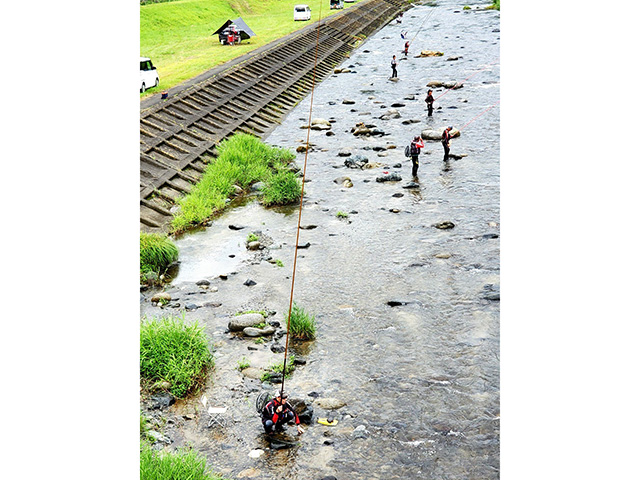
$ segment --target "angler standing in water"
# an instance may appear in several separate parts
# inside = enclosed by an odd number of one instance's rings
[[[396,67],[397,69],[397,62],[396,57],[394,54],[391,62],[392,74],[391,78],[397,78],[397,72]]]
[[[428,116],[431,117],[433,112],[433,107],[434,99],[432,95],[433,90],[429,89],[428,94],[425,100],[427,104],[428,110]]]
[[[453,127],[449,125],[443,132],[441,141],[444,148],[444,157],[443,161],[447,161],[449,156],[450,146],[449,142],[451,137],[449,132],[451,131]]]
[[[420,153],[421,148],[424,148],[424,144],[422,140],[421,136],[415,136],[410,145],[410,153],[412,161],[412,176],[417,178],[417,173],[419,166],[419,162],[418,158]]]

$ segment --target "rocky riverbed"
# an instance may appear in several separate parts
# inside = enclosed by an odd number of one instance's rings
[[[211,405],[227,407],[224,427],[207,427],[209,420],[197,397],[177,401],[164,393],[143,400],[143,409],[153,420],[157,448],[170,450],[188,444],[204,454],[212,468],[230,478],[315,479],[332,476],[338,479],[499,478],[499,233],[499,111],[496,107],[462,128],[499,99],[499,11],[463,10],[463,4],[439,3],[437,7],[419,6],[406,13],[401,24],[392,23],[367,40],[314,94],[314,127],[311,131],[294,295],[295,302],[317,315],[318,339],[290,346],[298,364],[286,387],[306,415],[307,431],[298,437],[293,429],[273,443],[265,438],[253,404],[260,391],[275,391],[278,379],[263,376],[272,364],[282,362],[284,313],[288,310],[296,235],[297,206],[266,210],[250,198],[212,222],[212,226],[179,238],[180,265],[171,272],[175,279],[163,292],[148,290],[141,293],[141,316],[182,315],[201,324],[211,340],[216,365],[203,392]],[[310,98],[305,99],[265,141],[297,151],[297,165],[303,167]],[[411,178],[411,159],[404,157],[404,148],[416,134],[426,139],[417,179]],[[452,142],[452,159],[444,163],[437,135],[448,124],[462,131]],[[427,117],[424,99],[430,81],[436,100],[434,117]],[[391,55],[399,56],[398,81],[389,81]],[[403,30],[413,39],[408,56],[401,55]],[[439,51],[444,55],[415,58],[423,51]],[[236,314],[263,311],[249,319]],[[257,243],[247,244],[250,232],[258,237]],[[461,88],[450,88],[470,76]]]

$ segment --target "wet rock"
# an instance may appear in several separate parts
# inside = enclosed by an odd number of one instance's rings
[[[393,197],[398,198],[400,198],[404,196],[404,194],[397,192],[399,193],[395,193],[391,196]]]
[[[152,302],[156,303],[161,302],[166,303],[171,301],[171,296],[169,293],[165,292],[160,292],[152,296],[151,301]]]
[[[442,138],[442,134],[445,128],[446,127],[441,127],[436,130],[426,129],[421,132],[421,136],[423,140],[440,141]],[[451,138],[460,137],[460,131],[454,127],[450,132]]]
[[[298,415],[301,422],[307,424],[311,424],[314,411],[312,403],[307,400],[300,398],[290,398],[289,402],[295,411]]]
[[[283,375],[281,373],[271,372],[267,372],[266,379],[264,379],[268,382],[273,383],[281,383],[283,379]]]
[[[463,57],[460,56],[451,56],[446,59],[446,61],[456,61],[461,58]]]
[[[451,229],[455,227],[455,224],[449,221],[442,221],[444,222],[439,222],[435,224],[431,225],[434,226],[435,228],[442,229]]]
[[[189,303],[185,305],[185,309],[188,311],[192,311],[197,309],[201,306],[193,303]]]
[[[253,326],[264,322],[264,318],[261,314],[257,313],[250,313],[236,316],[231,319],[228,324],[228,329],[233,332],[241,331],[248,327],[253,327]]]
[[[319,398],[314,401],[319,407],[328,410],[340,409],[348,404],[344,401],[336,398],[327,397],[323,398]]]
[[[393,167],[394,168],[402,168],[402,164],[400,163],[396,163],[398,164],[394,164]]]
[[[449,157],[455,160],[459,160],[463,158],[468,156],[468,154],[459,154],[451,153],[450,152]],[[454,130],[450,131],[453,132]]]
[[[201,286],[208,286],[210,285],[210,281],[205,279],[203,279],[196,282],[196,285]]]
[[[356,126],[351,129],[351,133],[356,136],[366,135],[370,135],[373,131],[363,123],[361,122],[357,124],[356,125]]]
[[[334,476],[326,476],[319,480],[336,480],[338,479]],[[327,441],[325,441],[325,444],[332,444],[333,442],[332,440],[331,443],[327,443]]]
[[[309,224],[308,225],[304,225],[300,227],[301,229],[306,230],[311,230],[317,228],[317,225]]]
[[[406,104],[397,102],[390,105],[392,106],[390,107],[394,108],[398,108],[405,107],[405,105]]]
[[[403,186],[402,188],[409,189],[419,189],[420,187],[420,185],[418,183],[414,182],[409,182],[409,183]]]
[[[310,247],[310,242],[306,242],[305,244],[298,244],[297,247],[299,249],[306,249]]]
[[[393,208],[389,210],[392,213],[399,213],[400,211],[400,210],[396,208]]]
[[[356,155],[351,158],[349,158],[345,160],[344,165],[348,168],[356,168],[363,169],[364,167],[368,162],[368,158],[361,155]]]
[[[254,327],[247,327],[243,329],[243,335],[250,337],[259,337],[263,336],[272,335],[277,329],[269,325],[261,329]]]
[[[274,353],[284,353],[286,349],[285,346],[275,342],[271,345],[270,350]]]
[[[484,294],[484,298],[490,300],[495,301],[499,301],[500,299],[500,289],[499,285],[489,284],[488,284],[483,287],[485,293]]]
[[[385,134],[384,130],[376,128],[372,129],[371,128],[370,134],[374,136],[381,136],[385,135]]]
[[[172,394],[168,392],[163,392],[152,395],[150,398],[151,402],[151,409],[163,409],[168,407],[174,404],[176,400]]]
[[[443,56],[443,52],[428,50],[422,50],[420,54],[415,56],[415,58],[436,57]]]
[[[295,357],[294,358],[294,362],[293,360],[294,365],[306,365],[307,361],[304,357],[301,357],[297,356]]]
[[[275,439],[270,439],[270,448],[274,450],[286,449],[294,447],[297,444],[294,442],[288,442],[283,440]]]
[[[406,96],[405,95],[404,100],[415,100],[415,95],[411,94]]]
[[[342,104],[350,105],[351,104],[355,104],[355,101],[350,99],[344,99],[342,102]]]
[[[258,241],[252,241],[247,244],[247,249],[252,251],[259,250],[261,246],[261,243]]]
[[[381,152],[376,155],[379,157],[387,157],[388,155],[389,154],[385,151],[386,152]]]
[[[431,81],[425,86],[432,88],[438,88],[443,87],[444,83],[440,81]]]
[[[256,282],[250,279],[248,279],[242,284],[249,287],[256,285]]]
[[[245,228],[244,226],[239,226],[231,224],[230,226],[229,224],[229,229],[237,231],[237,230],[241,230]]]
[[[433,256],[436,258],[443,259],[447,259],[451,257],[451,254],[449,253],[439,253]]]
[[[355,438],[367,438],[369,434],[369,433],[365,426],[363,425],[359,425],[359,426],[355,428],[351,435]]]
[[[300,171],[300,167],[294,162],[290,162],[287,166],[287,169],[292,172],[296,173]]]
[[[304,153],[308,150],[307,149],[306,145],[301,145],[296,148],[296,152],[300,153]]]
[[[388,306],[393,307],[405,305],[409,302],[396,300],[391,300],[387,302],[387,304]]]
[[[322,126],[326,127],[331,128],[331,123],[327,120],[323,118],[314,118],[316,119],[312,119],[311,124],[313,126]]]
[[[264,454],[264,451],[260,449],[256,449],[249,452],[248,456],[251,458],[255,459],[258,458]]]
[[[402,177],[398,174],[394,172],[393,173],[377,177],[375,181],[380,183],[384,182],[397,181],[401,181]]]
[[[352,155],[352,152],[350,148],[344,148],[340,150],[337,155],[340,157],[347,157]]]
[[[333,136],[336,134],[332,131],[327,131],[326,134],[326,136]]]
[[[450,89],[456,90],[464,87],[462,83],[452,82],[445,82],[443,85],[445,88]]]

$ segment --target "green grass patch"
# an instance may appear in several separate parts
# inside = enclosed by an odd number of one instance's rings
[[[238,370],[242,371],[243,370],[250,367],[250,363],[248,359],[247,358],[243,356],[241,360],[238,361]]]
[[[256,234],[252,233],[250,233],[247,237],[246,243],[249,243],[260,240],[259,239],[259,238]]]
[[[144,97],[168,89],[200,74],[218,65],[251,51],[316,21],[321,10],[322,18],[339,12],[342,10],[330,10],[328,0],[305,0],[312,10],[312,21],[293,21],[293,8],[300,0],[180,0],[171,2],[145,4],[140,6],[140,55],[151,59],[159,74],[160,86],[140,95]],[[237,46],[222,46],[217,35],[212,35],[227,19],[236,19],[240,15],[257,35]],[[354,4],[345,4],[345,8],[350,8]]]
[[[178,259],[178,250],[174,243],[165,235],[144,233],[140,232],[140,273],[154,272],[159,273],[165,270],[170,264]]]
[[[499,11],[500,9],[500,0],[493,0],[492,5],[491,5],[485,8],[488,9],[494,9]]]
[[[267,312],[263,310],[259,311],[255,310],[248,310],[246,311],[242,311],[235,313],[235,316],[238,316],[246,314],[258,313],[264,317],[265,319],[268,315],[268,313]]]
[[[345,212],[339,211],[336,213],[336,217],[338,218],[345,219],[349,217],[349,214]]]
[[[284,267],[284,265],[282,261],[278,259],[276,259],[275,264],[279,267]]]
[[[167,453],[154,451],[148,445],[142,444],[140,454],[140,480],[225,480],[225,478],[212,472],[207,466],[205,457],[201,454],[193,450],[181,449],[174,453]]]
[[[209,350],[207,338],[202,328],[197,323],[187,324],[183,318],[171,317],[151,320],[143,319],[140,329],[140,375],[142,380],[148,384],[152,384],[161,381],[170,382],[169,390],[175,397],[182,397],[203,383],[208,369],[214,365],[212,354]]]
[[[181,232],[193,226],[200,224],[225,208],[226,200],[233,189],[234,184],[244,189],[258,181],[264,181],[268,186],[272,177],[277,176],[296,155],[289,150],[266,145],[256,137],[241,133],[233,136],[218,145],[219,156],[209,164],[199,183],[194,186],[189,194],[177,200],[182,210],[172,221],[172,227],[175,232]]]
[[[302,307],[300,307],[294,302],[291,313],[291,320],[289,326],[289,332],[292,336],[294,338],[302,340],[310,340],[315,338],[316,328],[315,315],[311,315],[305,311]],[[284,313],[285,323],[287,320],[287,315]]]
[[[293,202],[299,199],[301,194],[301,185],[296,173],[286,170],[282,170],[271,176],[266,182],[265,188],[263,190],[263,204],[267,206],[280,205],[285,205]]]

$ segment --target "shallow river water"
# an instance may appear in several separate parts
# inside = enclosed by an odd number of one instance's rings
[[[242,310],[273,310],[281,323],[289,302],[298,208],[273,210],[252,201],[232,209],[214,221],[212,226],[177,240],[181,264],[168,291],[183,306],[193,304],[184,317],[199,321],[213,340],[216,366],[205,391],[211,403],[229,407],[226,428],[209,430],[196,398],[171,406],[172,421],[166,426],[175,446],[189,445],[205,454],[212,469],[231,478],[289,479],[304,480],[334,475],[339,479],[486,479],[499,477],[499,241],[499,106],[486,110],[499,102],[499,12],[474,9],[486,3],[438,2],[438,6],[418,6],[405,13],[402,24],[391,23],[366,41],[342,66],[355,71],[331,76],[315,89],[312,118],[331,119],[333,136],[311,130],[302,225],[318,225],[315,229],[300,231],[300,244],[310,243],[309,248],[299,249],[294,300],[317,316],[318,338],[309,344],[292,346],[308,363],[297,368],[285,387],[294,396],[313,400],[308,393],[341,399],[348,405],[332,413],[339,422],[334,428],[312,423],[291,450],[269,450],[253,402],[262,385],[244,379],[236,367],[243,356],[255,367],[283,359],[270,352],[268,343],[262,345],[224,333],[230,316]],[[420,158],[419,189],[403,189],[411,180],[411,160],[404,157],[404,146],[424,128],[463,127],[461,136],[452,140],[451,153],[467,156],[444,163],[441,143],[428,141]],[[308,96],[267,139],[267,143],[294,149],[305,141],[310,100]],[[245,249],[247,233],[259,230],[273,241],[266,255],[283,262],[282,268]],[[427,119],[425,99],[428,81],[456,82],[469,78],[459,90],[434,89],[436,111]],[[370,169],[348,169],[337,153],[345,147],[383,166]],[[385,136],[355,137],[349,130],[360,121],[385,131]],[[144,298],[140,310],[146,317],[180,313],[181,309],[160,309]],[[398,83],[389,80],[391,55],[398,56]],[[403,29],[413,40],[406,61],[401,51]],[[384,172],[401,174],[400,182],[375,182]],[[379,119],[397,101],[400,118]],[[443,51],[443,57],[414,58],[422,50]],[[354,184],[350,189],[333,182],[338,177],[348,176]],[[194,282],[206,278],[214,288],[201,290]],[[432,226],[447,220],[456,226],[446,231]],[[366,438],[355,438],[352,431],[363,424]],[[259,448],[266,452],[256,460],[247,454]],[[331,414],[314,405],[316,418]],[[337,211],[350,213],[348,219],[336,218]],[[242,285],[248,278],[257,283],[252,287]],[[305,154],[298,154],[297,163],[302,167]],[[396,146],[381,153],[372,148]],[[231,231],[229,225],[246,227]]]

